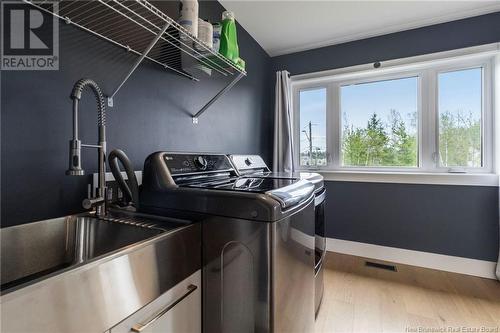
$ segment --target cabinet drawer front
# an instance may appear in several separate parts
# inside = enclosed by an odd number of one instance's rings
[[[201,333],[201,272],[198,271],[191,276],[181,282],[154,301],[138,311],[111,329],[109,333],[175,333],[181,332],[186,333]]]

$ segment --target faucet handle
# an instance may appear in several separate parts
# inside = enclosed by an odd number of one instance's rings
[[[82,204],[83,208],[88,209],[90,209],[104,202],[106,200],[102,197],[98,197],[94,198],[87,198],[82,201]]]

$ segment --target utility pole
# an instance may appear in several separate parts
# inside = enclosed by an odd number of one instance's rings
[[[310,120],[307,126],[309,131],[303,130],[302,131],[305,135],[309,143],[309,160],[312,165],[312,123]]]
[[[317,124],[312,124],[311,120],[310,122],[309,120],[308,125],[306,125],[307,129],[308,130],[302,130],[302,131],[305,135],[309,143],[309,154],[308,152],[309,157],[309,161],[310,165],[312,165],[313,153],[313,145],[312,138],[313,140],[312,133],[312,126]]]

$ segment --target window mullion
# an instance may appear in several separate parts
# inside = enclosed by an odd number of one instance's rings
[[[436,118],[437,107],[436,78],[436,72],[432,70],[427,70],[422,73],[421,82],[421,124],[420,128],[421,132],[421,158],[420,158],[422,170],[429,171],[435,169],[436,165],[435,158],[437,158],[437,138],[438,132]]]
[[[495,90],[492,89],[494,80],[495,66],[495,58],[483,65],[483,98],[482,119],[483,133],[482,137],[483,149],[483,168],[489,172],[494,171],[495,162],[494,157],[495,159],[493,147],[495,146],[495,140],[494,136],[495,130],[494,126],[495,122],[495,118],[493,102],[496,96],[492,96]],[[495,57],[500,60],[500,56]]]
[[[329,155],[328,162],[330,168],[334,169],[338,169],[340,166],[340,152],[341,132],[340,128],[341,124],[340,117],[340,109],[339,86],[337,83],[333,82],[328,85],[328,93],[327,116],[327,150]]]

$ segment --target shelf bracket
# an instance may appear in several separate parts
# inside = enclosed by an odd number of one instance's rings
[[[192,117],[192,123],[194,124],[198,124],[198,118],[214,103],[222,96],[234,86],[241,78],[245,76],[245,74],[241,72],[226,86],[220,91],[207,103],[193,116]]]
[[[135,62],[123,79],[121,83],[119,84],[111,95],[107,97],[108,106],[112,108],[114,103],[113,100],[114,97],[134,72],[156,44],[169,27],[171,23],[167,22],[162,29],[155,37],[150,43],[141,55]]]

